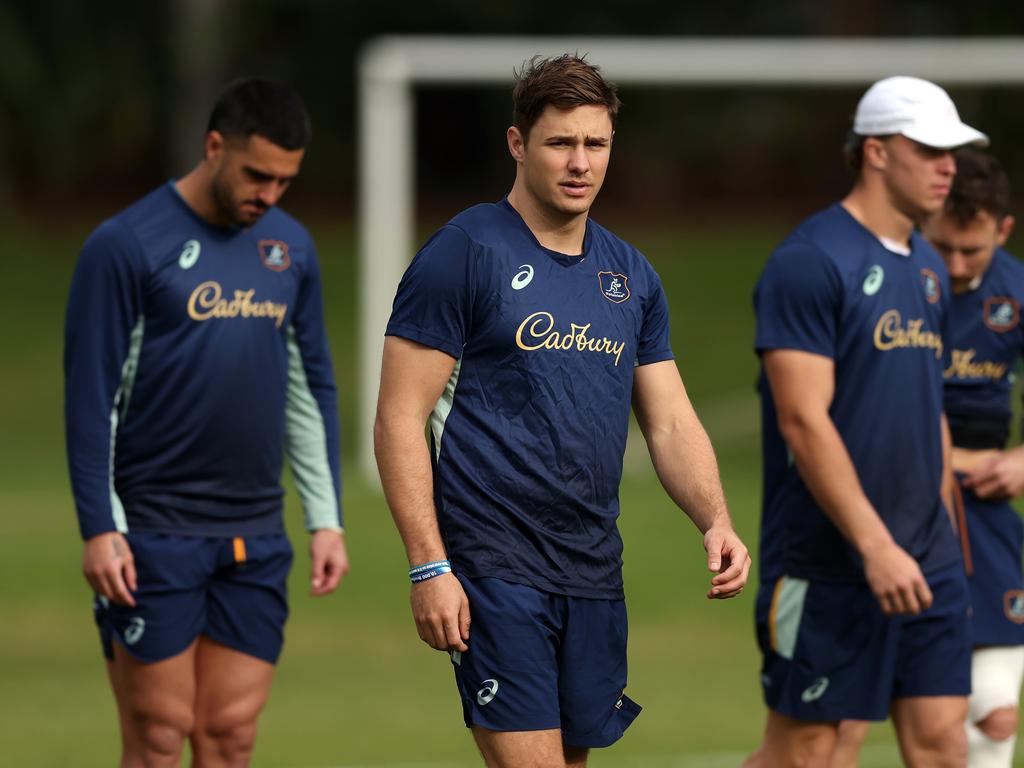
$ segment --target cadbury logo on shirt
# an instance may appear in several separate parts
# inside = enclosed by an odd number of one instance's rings
[[[874,330],[874,346],[881,351],[889,351],[894,349],[913,348],[925,348],[934,349],[936,359],[941,358],[943,347],[942,337],[938,334],[924,329],[924,318],[908,319],[904,325],[900,311],[892,309],[885,312],[879,319]]]
[[[592,323],[580,324],[570,322],[568,330],[556,331],[554,317],[551,313],[540,311],[527,316],[520,324],[515,335],[516,344],[521,350],[532,351],[543,349],[568,351],[573,349],[614,355],[614,366],[618,365],[626,342],[612,340],[605,337],[598,338],[587,336]]]
[[[203,322],[210,319],[249,318],[273,318],[278,329],[282,326],[288,310],[288,304],[266,301],[254,301],[255,289],[235,290],[233,299],[224,298],[221,285],[215,281],[207,281],[197,286],[188,300],[187,309],[189,316],[196,321]]]

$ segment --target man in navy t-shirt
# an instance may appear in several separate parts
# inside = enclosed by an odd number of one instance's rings
[[[858,178],[847,198],[804,221],[773,253],[756,287],[757,351],[761,358],[765,465],[762,548],[767,554],[758,606],[758,637],[764,656],[762,682],[769,711],[764,743],[749,765],[829,765],[835,751],[838,723],[843,720],[881,720],[892,714],[906,762],[913,766],[962,766],[967,752],[962,726],[970,684],[967,596],[960,551],[945,500],[953,485],[943,462],[949,437],[942,414],[942,374],[949,362],[947,319],[950,294],[948,275],[937,253],[914,230],[915,222],[942,208],[955,173],[954,146],[988,142],[984,135],[962,123],[949,96],[938,86],[916,78],[895,77],[876,82],[860,100],[846,154]]]
[[[746,580],[750,560],[729,519],[711,446],[689,402],[669,346],[667,302],[659,278],[643,255],[587,217],[607,170],[619,100],[613,86],[582,58],[566,55],[530,61],[518,75],[507,145],[518,169],[512,190],[503,201],[471,207],[442,227],[419,251],[399,285],[386,337],[375,436],[381,480],[411,564],[413,614],[420,637],[433,648],[450,652],[466,718],[488,766],[585,766],[588,749],[614,743],[640,710],[623,692],[626,682],[626,625],[621,568],[618,491],[631,402],[666,490],[702,531],[712,577],[709,599],[738,595]],[[430,445],[424,442],[424,425],[430,419]]]
[[[222,94],[211,113],[202,162],[182,179],[165,184],[99,226],[83,246],[73,278],[67,310],[65,357],[67,452],[84,551],[83,572],[96,593],[95,611],[120,716],[124,765],[176,764],[188,737],[195,765],[247,764],[282,642],[287,613],[286,580],[293,553],[283,528],[280,475],[287,451],[311,532],[312,594],[331,593],[348,567],[341,524],[336,391],[323,322],[319,269],[313,243],[305,228],[274,205],[297,174],[310,136],[309,118],[298,95],[289,86],[262,80],[237,81]]]
[[[949,270],[953,294],[950,307],[951,361],[945,372],[944,403],[953,441],[952,465],[962,490],[972,608],[972,689],[968,704],[968,737],[969,765],[973,768],[1008,768],[1012,764],[1018,724],[1017,708],[1024,671],[1024,579],[1022,573],[1024,526],[1010,501],[1024,492],[1024,447],[1006,448],[1012,411],[1010,403],[1013,373],[1024,353],[1024,330],[1020,316],[1024,298],[1024,265],[1002,248],[1014,227],[1014,217],[1009,215],[1010,183],[995,157],[970,147],[956,152],[957,175],[943,211],[925,222],[922,232],[942,256]]]

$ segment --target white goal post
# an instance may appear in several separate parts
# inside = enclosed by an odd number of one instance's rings
[[[1004,37],[944,38],[807,38],[435,37],[406,36],[377,38],[362,50],[359,61],[358,222],[360,272],[358,330],[360,375],[357,436],[361,471],[371,483],[377,482],[372,437],[384,333],[396,287],[414,251],[414,87],[426,84],[501,85],[511,89],[513,68],[536,54],[585,53],[617,85],[696,86],[866,86],[875,80],[894,74],[916,75],[944,84],[1019,85],[1024,82],[1024,40]]]

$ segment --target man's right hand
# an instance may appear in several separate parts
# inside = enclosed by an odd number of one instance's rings
[[[864,556],[865,573],[869,586],[881,605],[883,613],[890,615],[907,613],[917,615],[932,605],[932,593],[916,560],[894,542],[889,542],[872,550]]]
[[[444,651],[454,650],[463,652],[468,650],[470,619],[469,602],[460,582],[453,574],[449,573],[411,585],[411,602],[413,615],[420,638],[434,649]]]
[[[86,580],[97,594],[102,596],[117,604],[131,606],[136,604],[131,592],[137,589],[136,572],[132,553],[124,536],[118,532],[108,532],[92,537],[85,542],[82,566]]]

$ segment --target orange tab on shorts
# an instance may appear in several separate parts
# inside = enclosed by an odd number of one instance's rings
[[[234,554],[235,563],[244,563],[246,559],[246,550],[244,538],[240,537],[235,537],[233,540]]]

